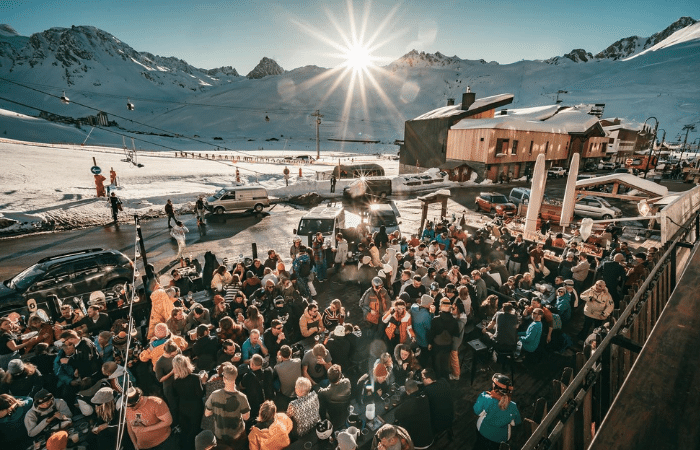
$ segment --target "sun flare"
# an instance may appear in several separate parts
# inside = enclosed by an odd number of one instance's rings
[[[360,44],[354,44],[348,48],[344,56],[346,60],[344,64],[345,66],[350,68],[354,71],[359,72],[364,70],[373,65],[372,58],[369,48]]]

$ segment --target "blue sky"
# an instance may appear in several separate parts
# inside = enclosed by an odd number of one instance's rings
[[[504,64],[524,59],[546,59],[581,47],[595,54],[622,37],[634,35],[646,37],[663,29],[682,16],[700,19],[700,0],[617,0],[576,2],[569,0],[470,0],[424,0],[353,2],[354,14],[348,14],[348,3],[344,0],[287,0],[283,1],[251,0],[208,1],[172,0],[103,0],[45,1],[1,0],[0,5],[0,23],[7,23],[25,37],[52,27],[69,27],[73,25],[91,25],[109,32],[138,51],[146,51],[163,56],[176,56],[197,67],[210,68],[231,65],[244,75],[264,56],[272,58],[287,70],[310,64],[326,67],[335,67],[344,61],[332,42],[343,43],[341,34],[350,35],[351,25],[350,17],[354,17],[357,30],[367,15],[365,41],[376,34],[374,55],[380,64],[385,64],[414,49],[433,53],[437,51],[465,59],[483,59]]]

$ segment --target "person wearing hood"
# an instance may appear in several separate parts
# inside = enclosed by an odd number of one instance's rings
[[[164,323],[160,323],[155,326],[154,336],[150,341],[148,347],[139,354],[139,359],[143,362],[151,361],[155,370],[156,364],[165,351],[163,345],[167,341],[171,339],[174,344],[182,350],[186,349],[188,345],[184,338],[171,334],[166,324]]]
[[[24,423],[29,437],[33,437],[47,429],[62,429],[66,428],[72,424],[72,413],[67,404],[64,400],[56,398],[46,389],[41,389],[34,397],[33,405],[27,413],[24,419]]]
[[[151,299],[151,310],[149,324],[149,328],[147,334],[147,339],[151,339],[154,335],[154,328],[159,323],[165,323],[171,316],[171,312],[174,306],[174,301],[166,292],[162,287],[158,286],[153,292],[150,297]]]
[[[391,277],[390,284],[393,284],[396,279],[399,267],[398,260],[396,255],[397,253],[394,248],[388,248],[383,258],[383,263],[390,265],[392,269],[391,272]]]

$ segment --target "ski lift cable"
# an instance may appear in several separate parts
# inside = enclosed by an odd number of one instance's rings
[[[280,108],[276,109],[262,108],[243,107],[227,105],[213,104],[194,102],[180,102],[171,100],[157,99],[146,97],[131,97],[140,102],[147,102],[179,105],[184,106],[194,106],[245,111],[250,112],[262,112],[274,114],[289,114],[293,113],[304,114],[310,114],[319,108],[309,109],[296,109]],[[342,120],[357,123],[365,122],[365,119],[353,118],[343,113],[324,112],[327,119]],[[73,92],[116,99],[123,98],[123,95],[102,93],[93,91],[75,89],[71,91]],[[59,87],[45,84],[24,82],[24,84],[15,82],[15,84],[31,89],[31,86],[37,86],[54,89],[63,89]],[[374,124],[375,127],[386,130],[390,130],[394,128],[387,125],[380,125]],[[1,77],[2,80],[11,81]],[[42,91],[36,90],[38,92],[45,94]],[[131,120],[126,117],[125,120]]]
[[[149,141],[123,133],[118,132],[107,128],[101,127],[98,125],[94,127],[106,132],[118,135],[124,137],[128,137],[135,140],[154,146],[178,152],[183,152],[183,150],[178,149],[168,146]],[[15,104],[42,112],[45,112],[50,114],[59,115],[43,109],[32,106],[3,97],[0,97],[0,100],[2,100]]]
[[[118,118],[159,131],[177,136],[212,147],[219,147],[225,150],[251,157],[255,157],[257,155],[250,154],[242,151],[226,148],[228,147],[217,146],[206,141],[187,136],[140,122],[133,119],[109,112],[109,114]],[[34,91],[42,94],[61,99],[62,98],[48,92],[45,92],[35,88],[10,80],[0,77],[0,79],[11,83]],[[104,110],[97,108],[79,102],[73,101],[73,104],[95,111],[100,112]],[[170,147],[162,146],[168,148]]]

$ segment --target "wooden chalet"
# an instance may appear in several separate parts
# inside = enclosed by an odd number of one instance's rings
[[[459,161],[465,162],[482,177],[495,181],[503,174],[515,178],[523,177],[534,165],[538,155],[543,152],[549,165],[567,167],[574,153],[580,153],[582,158],[600,158],[605,155],[608,140],[597,118],[591,114],[591,109],[586,105],[579,107],[564,107],[556,105],[505,111],[489,119],[470,121],[463,120],[450,128],[447,141],[447,162]]]
[[[454,124],[464,119],[481,119],[494,117],[495,109],[512,103],[514,96],[510,94],[503,94],[476,99],[476,93],[468,91],[463,95],[461,104],[454,105],[454,99],[449,99],[447,106],[435,109],[405,123],[404,141],[400,148],[399,174],[423,172],[426,168],[439,167],[446,162],[446,149],[448,137],[448,132]]]

